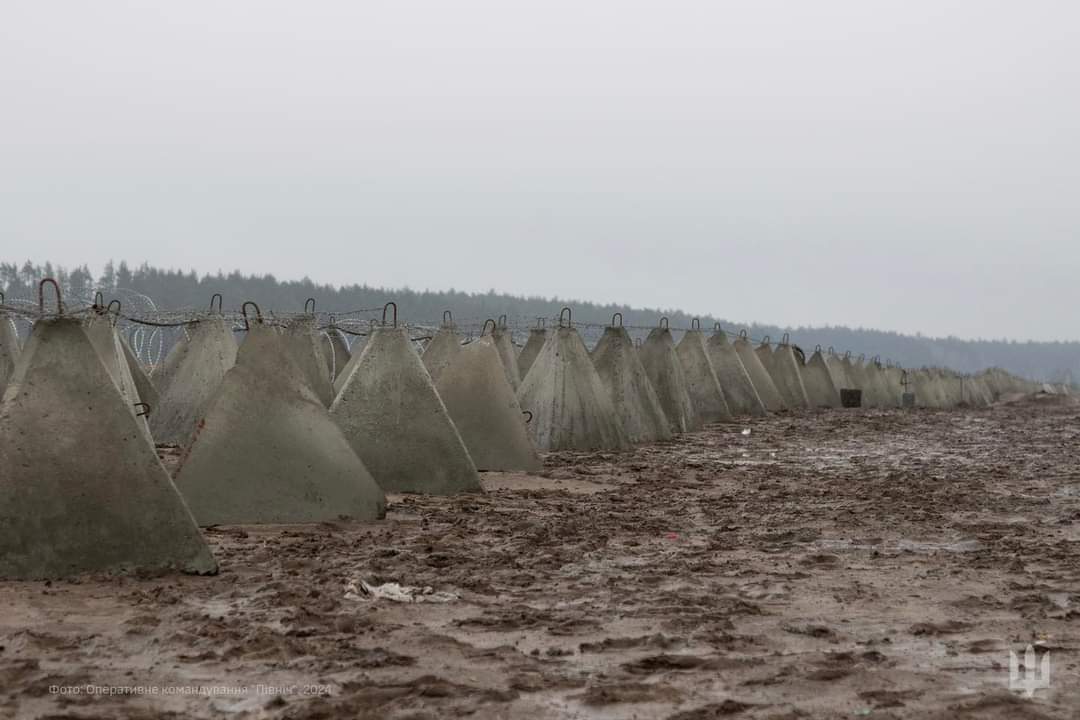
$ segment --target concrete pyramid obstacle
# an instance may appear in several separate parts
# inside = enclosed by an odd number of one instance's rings
[[[460,336],[453,321],[452,313],[448,310],[443,313],[443,323],[432,339],[424,349],[422,357],[423,363],[433,381],[437,382],[443,370],[455,360],[462,348]]]
[[[614,408],[583,342],[573,326],[569,307],[561,311],[559,327],[552,332],[518,391],[517,398],[522,410],[533,415],[528,427],[530,437],[540,450],[572,450],[621,449],[628,446],[626,435],[616,416]]]
[[[707,341],[706,348],[714,370],[724,394],[729,408],[733,414],[741,415],[764,416],[767,410],[734,346],[718,323],[714,327],[714,331]]]
[[[690,330],[686,331],[676,347],[676,351],[695,413],[705,422],[731,421],[732,415],[707,351],[704,335],[700,329],[700,320],[693,318]]]
[[[287,323],[285,331],[285,345],[295,363],[316,394],[323,402],[326,407],[334,400],[333,382],[328,369],[328,363],[322,349],[323,340],[317,324],[317,319],[314,313],[315,305],[314,299],[308,298],[305,307],[305,314],[294,318]]]
[[[351,354],[345,334],[336,326],[334,317],[332,314],[329,319],[329,326],[321,334],[321,346],[324,358],[326,359],[330,380],[334,381],[351,359]]]
[[[237,345],[230,327],[219,314],[211,314],[185,327],[188,337],[171,350],[165,361],[166,379],[164,386],[159,380],[160,407],[152,409],[149,426],[157,443],[183,445],[188,442],[197,422],[204,414],[226,372],[236,363]]]
[[[84,324],[84,330],[110,378],[134,417],[138,418],[137,424],[146,441],[153,447],[154,442],[146,418],[152,408],[141,399],[124,353],[122,342],[115,328],[112,310],[113,304],[106,310],[98,305],[94,305],[95,313],[88,318]],[[118,314],[119,302],[115,302]]]
[[[535,360],[539,354],[549,335],[548,329],[543,325],[544,319],[538,317],[538,325],[530,330],[529,336],[521,352],[518,356],[517,360],[520,378],[524,379]]]
[[[867,364],[865,369],[867,380],[872,389],[874,406],[880,408],[894,408],[899,406],[901,401],[900,394],[894,392],[890,386],[885,372],[885,368],[881,365],[879,357],[874,357]]]
[[[322,401],[306,381],[287,346],[287,336],[260,321],[248,324],[248,336],[240,348],[235,366],[228,371],[177,471],[176,483],[200,525],[303,523],[344,519],[371,520],[384,516],[386,498],[332,419]]]
[[[688,391],[686,379],[679,359],[666,317],[662,317],[658,326],[652,329],[644,342],[637,351],[673,433],[682,433],[701,429],[704,423],[695,410]]]
[[[612,402],[614,411],[630,442],[635,443],[651,442],[672,439],[671,427],[628,333],[622,326],[622,313],[615,313],[610,326],[606,328],[603,335],[591,354],[593,364],[603,386]]]
[[[537,471],[542,464],[528,435],[525,416],[518,403],[514,391],[507,380],[493,336],[484,335],[480,339],[462,347],[435,382],[436,388],[477,469],[488,471]]]
[[[0,397],[3,393],[4,385],[8,384],[8,379],[15,370],[15,364],[18,360],[19,345],[18,334],[15,330],[15,323],[9,315],[3,311],[4,295],[0,292]]]
[[[355,367],[364,349],[373,329],[375,323],[372,321],[367,332],[363,334],[354,334],[350,349],[350,359],[345,365],[337,374],[334,380],[333,389],[335,400],[340,393],[346,379],[351,373]]]
[[[840,406],[840,399],[839,392],[834,383],[820,346],[819,344],[808,362],[800,368],[804,386],[812,407],[822,407],[835,408]]]
[[[848,377],[847,371],[841,357],[835,352],[834,348],[829,347],[827,352],[823,356],[827,368],[834,385],[838,392],[845,389],[855,389],[852,379]]]
[[[331,407],[331,414],[353,448],[371,471],[376,480],[386,491],[447,494],[480,490],[479,475],[462,439],[409,337],[407,328],[397,326],[396,304],[394,308],[393,325],[387,324],[385,308],[382,326],[374,327],[365,347]]]
[[[6,313],[0,310],[0,395],[1,397],[7,382],[14,370],[20,351],[20,344],[14,323]],[[4,304],[5,299],[3,293],[0,291],[0,307]]]
[[[739,334],[734,344],[737,353],[766,409],[771,412],[777,412],[785,409],[785,404],[766,366],[763,362],[760,355],[751,344],[747,331],[743,329]],[[771,360],[771,349],[767,349]]]
[[[215,573],[218,567],[184,502],[111,379],[79,321],[61,316],[37,320],[0,406],[0,554],[0,577],[15,579],[55,578],[87,572],[111,572],[175,570],[198,573]]]
[[[159,407],[160,397],[156,388],[139,361],[126,339],[121,336],[120,341],[124,357],[130,373],[134,381],[137,392],[141,402],[148,406],[150,413]]]
[[[518,358],[514,350],[511,331],[507,328],[507,315],[502,315],[496,323],[492,335],[508,380],[516,392],[522,382],[518,367]]]
[[[805,409],[811,407],[802,379],[800,367],[803,363],[802,359],[796,355],[794,347],[790,344],[789,336],[786,332],[781,341],[772,352],[769,368],[773,378],[787,406],[792,409]]]

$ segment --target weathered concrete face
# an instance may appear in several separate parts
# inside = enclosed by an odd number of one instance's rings
[[[190,338],[173,348],[166,361],[168,381],[164,387],[159,383],[160,405],[151,412],[149,425],[157,443],[187,445],[197,422],[204,414],[227,371],[236,363],[237,345],[231,330],[222,318],[212,317],[203,319],[189,328]]]
[[[732,415],[707,351],[703,334],[700,330],[693,329],[686,331],[676,347],[676,351],[695,413],[705,422],[731,421]]]
[[[786,409],[783,400],[760,356],[747,338],[740,336],[734,341],[734,347],[756,390],[767,410],[771,412],[776,412]]]
[[[561,327],[553,330],[517,393],[518,402],[522,409],[534,415],[527,427],[531,439],[540,450],[558,450],[623,449],[629,444],[607,393],[575,328]]]
[[[686,380],[678,357],[670,330],[658,327],[651,330],[645,341],[638,350],[639,357],[656,394],[673,433],[682,433],[698,430],[703,427],[703,421],[697,414],[690,398]]]
[[[321,401],[328,407],[334,398],[333,383],[322,347],[322,338],[314,316],[299,316],[288,322],[284,335],[284,344],[297,367]]]
[[[811,405],[815,407],[822,407],[835,408],[840,406],[839,392],[834,384],[824,357],[820,351],[815,351],[807,363],[800,368],[805,389]]]
[[[887,381],[883,367],[876,361],[870,359],[865,366],[865,376],[871,391],[873,406],[880,408],[894,408],[900,406],[900,397],[898,393],[894,394]]]
[[[138,395],[141,401],[149,405],[152,412],[157,410],[160,404],[160,397],[156,388],[143,368],[127,341],[121,336],[120,341],[124,357],[132,378],[133,378]]]
[[[517,363],[518,358],[514,350],[510,330],[504,327],[496,327],[492,333],[496,349],[503,364],[505,374],[509,383],[516,392],[522,382]]]
[[[455,361],[462,348],[461,339],[453,326],[442,326],[424,349],[422,359],[423,363],[433,381],[437,382],[443,370]]]
[[[547,339],[549,332],[546,328],[534,328],[530,330],[529,336],[524,347],[518,356],[517,360],[520,378],[524,379],[535,361]]]
[[[154,443],[145,415],[139,416],[141,399],[124,353],[122,341],[108,316],[95,316],[84,322],[84,329],[106,371],[134,417],[146,442],[152,447]]]
[[[344,385],[346,379],[354,369],[363,350],[366,346],[368,335],[358,335],[353,337],[350,352],[350,359],[345,365],[337,374],[334,380],[333,386],[334,398],[336,399]]]
[[[845,389],[853,389],[856,387],[852,379],[848,377],[847,371],[841,358],[831,351],[822,355],[830,376],[837,391]]]
[[[385,496],[330,417],[327,408],[303,378],[286,345],[286,336],[263,324],[252,324],[234,367],[229,370],[198,429],[178,471],[175,481],[200,525],[300,523],[345,519],[372,520],[385,515]]]
[[[330,380],[334,381],[351,359],[351,354],[345,338],[341,331],[333,328],[329,328],[321,334],[320,345],[327,364]]]
[[[613,409],[630,442],[635,443],[651,442],[672,439],[671,428],[631,339],[624,327],[608,327],[590,356],[602,384],[612,402]]]
[[[730,410],[733,414],[740,415],[762,416],[766,415],[766,408],[733,344],[729,340],[726,333],[718,329],[709,338],[706,344],[706,349]]]
[[[480,491],[478,471],[410,340],[406,328],[380,327],[374,329],[352,372],[345,380],[341,392],[331,407],[331,414],[353,448],[371,471],[376,480],[386,491],[437,494]]]
[[[805,409],[811,406],[803,383],[798,361],[791,345],[781,343],[772,351],[770,362],[766,365],[787,407],[794,409]]]
[[[0,395],[1,397],[7,382],[14,370],[20,351],[19,339],[11,320],[4,314],[0,312]]]
[[[133,416],[78,320],[62,318],[38,320],[0,405],[0,555],[0,578],[25,579],[61,577],[87,572],[173,569],[198,573],[214,573],[218,568],[192,517],[152,447],[145,440]]]
[[[461,348],[451,363],[443,371],[436,382],[436,388],[477,469],[492,471],[537,471],[543,466],[527,433],[526,418],[506,377],[493,338],[486,336]]]

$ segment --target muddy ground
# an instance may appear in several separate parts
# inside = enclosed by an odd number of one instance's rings
[[[207,531],[222,568],[218,577],[89,578],[71,582],[0,583],[0,717],[473,718],[979,718],[1072,718],[1080,707],[1080,406],[1050,398],[975,411],[829,412],[724,425],[629,453],[550,454],[541,476],[486,474],[486,494],[446,498],[392,496],[387,520],[366,525],[218,528]],[[1051,655],[1051,684],[1030,699],[1009,690],[1009,650],[1022,652],[1028,643]],[[431,588],[414,604],[365,594],[364,582]],[[86,687],[140,687],[157,695],[87,695]]]

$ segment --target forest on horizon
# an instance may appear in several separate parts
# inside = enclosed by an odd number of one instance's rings
[[[246,275],[240,272],[205,274],[153,267],[145,263],[136,267],[110,261],[97,278],[86,265],[69,269],[50,262],[38,266],[28,261],[22,264],[0,262],[0,287],[9,301],[36,301],[38,282],[45,277],[55,277],[69,302],[87,302],[100,290],[108,303],[114,293],[147,295],[158,309],[206,308],[212,293],[223,293],[226,309],[238,309],[242,301],[253,300],[265,309],[286,313],[301,312],[308,298],[314,298],[319,311],[343,312],[362,309],[369,313],[392,299],[397,305],[400,319],[410,323],[439,324],[444,310],[452,310],[455,320],[465,326],[480,326],[485,318],[507,315],[513,326],[521,331],[515,342],[524,342],[525,328],[540,318],[556,318],[564,305],[572,307],[574,321],[598,326],[584,329],[588,343],[617,311],[623,314],[624,324],[635,328],[630,333],[640,336],[662,316],[668,316],[672,329],[690,327],[693,317],[677,309],[645,308],[553,298],[515,296],[491,291],[484,293],[390,289],[357,284],[339,287],[317,283],[308,278],[283,282],[270,275]],[[817,345],[891,361],[905,367],[944,366],[966,373],[997,366],[1031,379],[1071,383],[1080,373],[1080,341],[1041,342],[998,339],[965,340],[953,337],[935,338],[871,329],[833,326],[785,327],[736,319],[700,316],[701,328],[710,332],[716,323],[731,333],[746,329],[751,338],[769,337],[775,341],[788,332],[793,342],[810,351]]]

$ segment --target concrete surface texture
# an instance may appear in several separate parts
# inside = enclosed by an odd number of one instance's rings
[[[669,440],[673,437],[670,425],[627,330],[620,326],[608,326],[591,354],[593,363],[602,384],[611,400],[614,411],[630,442],[635,443]]]
[[[364,350],[331,407],[331,414],[351,445],[386,492],[411,492],[441,494],[478,491],[480,487],[479,475],[462,439],[410,339],[406,327],[379,326],[373,329]]]
[[[738,355],[766,409],[771,412],[777,412],[785,409],[785,404],[770,374],[762,360],[761,356],[753,346],[745,330],[743,330],[735,340],[734,345]]]
[[[546,327],[536,327],[530,329],[529,335],[524,346],[517,359],[520,377],[524,379],[547,339],[549,332]]]
[[[5,387],[14,369],[20,350],[20,342],[12,320],[4,313],[0,311],[0,396],[2,396]]]
[[[836,353],[834,349],[831,347],[824,353],[823,357],[835,388],[839,391],[845,389],[854,389],[855,387],[853,380],[849,378],[846,366],[844,365],[842,357]]]
[[[569,327],[554,328],[517,393],[518,401],[523,411],[531,412],[533,416],[527,427],[533,441],[540,450],[565,450],[622,449],[629,445],[610,398],[576,329]]]
[[[787,407],[793,409],[805,409],[811,407],[802,378],[799,360],[796,356],[793,347],[787,340],[787,335],[772,351],[770,361],[767,366],[777,387],[781,394]]]
[[[147,420],[147,407],[143,405],[132,374],[123,350],[122,342],[114,326],[110,315],[94,315],[84,321],[83,328],[95,349],[110,378],[136,420],[136,424],[147,443],[152,447],[154,443]]]
[[[15,369],[0,409],[0,553],[0,577],[22,579],[62,577],[87,572],[177,570],[198,573],[216,573],[217,566],[188,509],[109,374],[78,320],[62,318],[38,320]]]
[[[703,422],[730,421],[733,417],[707,351],[704,336],[700,329],[695,327],[685,332],[676,347],[676,354],[680,363],[694,410]]]
[[[437,381],[442,371],[454,361],[461,349],[461,338],[454,326],[444,325],[438,329],[434,336],[424,349],[422,357],[422,361],[433,381]]]
[[[518,366],[518,358],[512,342],[512,331],[505,325],[505,316],[503,316],[495,326],[491,333],[508,381],[516,392],[521,383],[521,377]]]
[[[639,357],[656,394],[673,433],[682,433],[701,429],[704,423],[697,413],[690,398],[685,376],[675,348],[674,340],[664,320],[664,325],[653,328],[638,350]]]
[[[185,328],[188,336],[171,350],[164,364],[164,385],[159,379],[157,386],[160,397],[160,406],[151,410],[150,425],[153,436],[158,443],[184,445],[188,442],[198,420],[204,413],[226,373],[236,362],[237,344],[230,329],[221,317],[207,317]]]
[[[718,324],[706,342],[706,349],[730,410],[734,415],[748,415],[758,417],[764,416],[767,412],[765,405],[755,387],[734,345],[729,339],[726,333]]]
[[[313,390],[327,408],[334,399],[333,381],[323,349],[323,340],[314,315],[303,315],[291,319],[287,324],[284,335],[284,344],[297,367]]]
[[[839,391],[836,387],[830,374],[822,351],[819,345],[806,363],[800,367],[804,386],[812,407],[840,407]]]
[[[121,348],[129,371],[134,381],[140,401],[149,405],[151,414],[160,407],[160,397],[158,392],[143,366],[131,348],[126,338],[120,335]]]
[[[306,381],[287,346],[288,337],[261,323],[252,323],[234,366],[227,374],[199,426],[177,472],[176,483],[200,525],[300,523],[343,520],[373,520],[385,515],[385,496],[343,435],[320,398]]]
[[[527,415],[523,413],[505,373],[494,339],[488,335],[462,347],[453,360],[440,374],[435,386],[477,469],[484,471],[537,471],[543,466],[528,434],[526,424]]]

